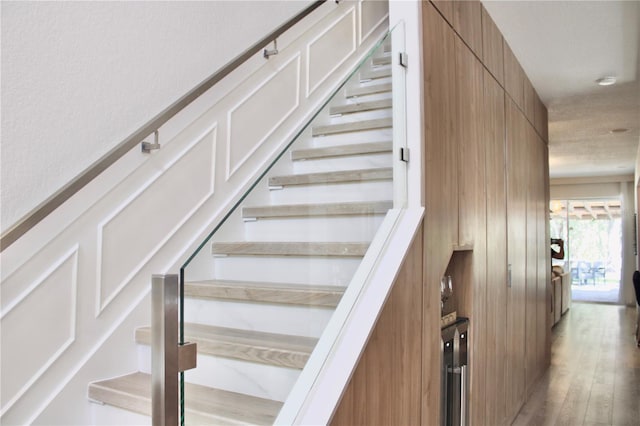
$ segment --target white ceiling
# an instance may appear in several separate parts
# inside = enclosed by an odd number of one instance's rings
[[[552,178],[619,175],[633,173],[640,135],[640,1],[485,1],[483,4],[503,34],[549,111],[549,130],[550,174]],[[610,75],[617,77],[617,85],[604,87],[595,84],[595,79]],[[626,133],[612,133],[611,129],[628,128]]]

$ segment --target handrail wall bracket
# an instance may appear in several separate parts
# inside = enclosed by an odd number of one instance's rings
[[[150,153],[154,150],[158,150],[162,147],[161,146],[159,142],[159,131],[155,129],[154,134],[154,141],[153,143],[145,141],[141,141],[141,152],[146,153]]]
[[[274,48],[272,49],[264,49],[263,54],[264,58],[268,59],[271,57],[269,56],[277,55],[279,52],[277,46],[277,39],[274,39],[273,42]]]

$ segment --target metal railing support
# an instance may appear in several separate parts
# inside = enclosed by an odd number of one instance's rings
[[[178,380],[180,372],[196,367],[197,347],[195,343],[179,344],[179,282],[178,275],[152,275],[152,322],[151,337],[152,359],[152,425],[157,426],[175,426],[179,424],[180,417],[179,386]]]
[[[151,339],[152,353],[152,422],[153,426],[178,425],[179,420],[178,369],[178,320],[179,286],[178,275],[152,275],[152,335]]]

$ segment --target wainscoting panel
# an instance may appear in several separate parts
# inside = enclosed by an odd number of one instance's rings
[[[300,55],[297,54],[256,87],[229,111],[227,121],[227,180],[248,158],[291,114],[299,106],[300,70]]]
[[[62,354],[74,341],[76,333],[76,300],[78,257],[77,245],[62,257],[54,262],[53,267],[46,271],[28,287],[28,291],[9,306],[2,313],[1,342],[2,340],[1,359],[2,414],[9,409],[15,402]]]
[[[354,6],[344,14],[309,43],[307,47],[307,83],[306,96],[308,97],[342,64],[348,59],[351,54],[355,52],[356,46],[356,11]],[[349,39],[351,43],[347,42]]]
[[[388,10],[388,6],[386,2],[376,1],[366,1],[360,0],[358,5],[360,10],[359,17],[359,23],[358,44],[360,44],[370,36],[383,21],[387,18]]]
[[[98,315],[117,295],[140,269],[179,228],[180,226],[214,191],[215,146],[216,132],[214,128],[198,141],[178,160],[163,173],[154,178],[103,223],[99,225],[97,275],[98,294],[97,313]],[[123,250],[123,241],[127,241],[127,249]]]

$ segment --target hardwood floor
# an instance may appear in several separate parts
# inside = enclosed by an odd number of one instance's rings
[[[529,400],[523,407],[513,424],[518,426],[531,425],[640,425],[640,350],[637,346],[634,338],[636,311],[635,307],[599,304],[575,303],[553,330],[551,366],[536,386]]]

